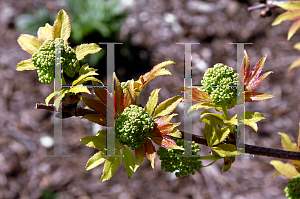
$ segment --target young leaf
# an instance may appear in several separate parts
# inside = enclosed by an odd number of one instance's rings
[[[113,73],[114,81],[114,91],[115,89],[114,93],[115,101],[114,99],[115,105],[115,109],[118,114],[121,114],[123,110],[124,110],[123,105],[124,94],[120,83],[115,73]]]
[[[82,138],[80,141],[84,144],[89,147],[91,147],[101,150],[106,150],[106,136],[102,137],[104,136],[89,136]]]
[[[36,67],[35,67],[32,61],[32,59],[26,59],[28,60],[24,60],[18,63],[16,70],[18,71],[29,70],[34,70],[38,68]]]
[[[86,86],[82,86],[78,85],[79,86],[72,87],[65,93],[67,93],[71,92],[76,94],[81,92],[91,94],[87,87]]]
[[[51,24],[46,23],[45,26],[46,27],[41,27],[39,28],[37,33],[38,37],[38,39],[42,41],[46,41],[48,39],[52,39],[53,26],[49,25]]]
[[[299,174],[295,167],[292,165],[288,163],[284,163],[280,161],[274,160],[270,161],[270,164],[273,165],[278,172],[288,178],[291,179]]]
[[[220,145],[213,147],[212,146],[212,150],[218,154],[219,156],[224,157],[232,156],[236,156],[237,154],[236,146],[231,144],[220,144]]]
[[[128,178],[130,178],[134,172],[134,168],[135,164],[134,155],[128,148],[124,148],[122,151],[122,156],[123,154],[122,161],[122,162],[126,169],[126,171]]]
[[[285,151],[289,151],[300,152],[300,148],[295,144],[297,143],[293,143],[293,142],[289,136],[287,134],[278,132],[278,134],[280,134],[282,139],[281,140],[282,146]]]
[[[102,156],[106,154],[106,152],[105,151],[101,151],[99,152],[98,152],[91,157],[88,161],[86,165],[85,169],[88,170],[92,169],[105,162],[106,158],[100,156]]]
[[[93,43],[89,43],[91,44],[82,44],[78,46],[75,47],[76,56],[78,60],[82,60],[85,56],[89,54],[93,54],[98,52],[103,48],[100,48],[97,44]]]
[[[154,109],[157,104],[158,100],[158,94],[160,90],[160,88],[158,89],[156,89],[152,91],[150,95],[147,103],[145,107],[145,109],[149,115],[152,115]]]
[[[295,9],[297,10],[290,10],[285,12],[277,17],[272,24],[272,26],[278,25],[279,24],[283,21],[288,20],[292,20],[299,19],[300,17],[300,15],[299,10]]]
[[[145,145],[142,145],[141,148],[136,149],[135,152],[136,163],[134,169],[134,173],[137,169],[141,164],[145,158],[146,156],[146,149]]]
[[[155,118],[155,117],[167,115],[171,113],[176,107],[178,104],[182,99],[182,97],[180,96],[175,96],[173,97],[168,99],[163,102],[157,106],[157,108],[155,109],[153,117]]]
[[[71,28],[69,17],[66,12],[62,9],[63,10],[60,10],[54,23],[53,28],[53,38],[62,38],[64,41],[64,43],[67,43],[70,36]]]
[[[101,182],[108,180],[114,175],[120,165],[121,159],[121,157],[109,157],[106,161],[104,165],[103,171],[103,175],[101,177]],[[120,150],[116,150],[118,151],[115,151],[115,155],[121,155],[121,154]]]
[[[27,34],[20,34],[22,35],[18,38],[18,42],[22,49],[27,52],[31,54],[32,55],[37,52],[38,52],[41,45],[42,45],[42,41],[41,41],[37,38],[31,35]]]

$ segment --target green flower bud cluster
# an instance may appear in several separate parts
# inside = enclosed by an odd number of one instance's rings
[[[129,85],[130,81],[131,80],[129,80],[125,82],[121,82],[121,86],[124,94],[125,94],[125,92]]]
[[[166,172],[172,172],[177,171],[175,174],[177,178],[179,178],[187,175],[192,173],[193,176],[195,174],[194,170],[202,168],[202,161],[198,161],[198,157],[176,157],[179,155],[183,155],[185,154],[184,150],[176,149],[167,149],[162,147],[161,146],[157,152],[157,153],[160,157],[161,163],[161,169],[165,169]],[[198,144],[196,144],[193,140],[192,145],[192,155],[197,155],[197,153],[202,149],[200,149]],[[184,139],[179,139],[175,140],[176,144],[181,147],[184,147]]]
[[[64,43],[63,39],[59,38],[55,38],[57,39],[50,39],[44,42],[44,44],[42,45],[37,53],[33,54],[32,59],[33,63],[37,68],[37,72],[39,77],[39,81],[49,84],[53,81],[54,77],[55,57],[55,45],[59,45],[61,48],[61,62],[63,71],[70,77],[74,77],[75,73],[75,72],[79,72],[80,66],[78,60],[77,60],[75,51],[67,44]]]
[[[149,132],[153,130],[154,126],[154,121],[153,119],[143,108],[136,105],[130,105],[130,106],[124,109],[124,110],[116,120],[115,123],[115,132],[116,138],[120,143],[120,144],[129,146],[130,148],[134,150],[140,148],[143,143],[145,143],[145,139],[147,138]]]
[[[286,197],[288,197],[290,199],[299,199],[300,197],[300,173],[299,175],[295,177],[288,181],[287,187],[286,187],[284,191],[286,192]]]
[[[233,99],[237,98],[236,97],[237,92],[236,88],[237,84],[237,74],[232,68],[220,63],[216,64],[215,64],[213,68],[211,68],[207,69],[205,73],[201,82],[203,91],[209,94],[213,101],[216,105],[223,105],[227,106],[231,104]]]

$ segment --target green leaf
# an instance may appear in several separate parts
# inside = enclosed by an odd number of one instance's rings
[[[88,170],[92,169],[105,162],[106,158],[100,156],[106,155],[106,152],[105,151],[101,151],[99,152],[98,152],[91,157],[88,161],[86,165],[85,169]]]
[[[281,14],[276,18],[272,24],[272,26],[278,25],[279,24],[283,21],[288,20],[293,20],[298,19],[300,18],[300,14],[299,10],[291,10],[287,11],[282,14]]]
[[[244,115],[244,120],[239,121],[241,122],[241,124],[245,123],[243,124],[250,126],[257,132],[258,127],[257,126],[256,122],[261,121],[259,120],[265,119],[264,115],[258,112],[245,112]],[[235,125],[237,125],[237,119],[236,117],[238,116],[234,115],[236,116],[232,117],[230,121],[224,121],[225,123],[229,123]]]
[[[55,96],[60,94],[62,92],[60,91],[55,91],[52,93],[45,99],[46,105],[48,105],[51,99]]]
[[[220,145],[213,147],[212,146],[212,150],[218,154],[219,156],[224,157],[232,156],[236,156],[237,154],[236,146],[231,144],[220,144]]]
[[[69,36],[70,38],[71,27],[69,17],[66,12],[62,9],[63,10],[60,10],[54,23],[53,28],[53,38],[62,38],[64,41],[64,43],[67,43]]]
[[[97,44],[93,43],[89,43],[91,44],[82,44],[78,46],[75,47],[76,56],[78,60],[82,60],[85,56],[89,54],[93,54],[98,52],[103,48],[100,48]]]
[[[90,69],[88,63],[87,63],[85,64],[80,68],[79,72],[79,76],[84,75],[82,74],[86,74],[92,71],[95,71],[93,72],[97,71],[97,69],[91,68]]]
[[[152,91],[150,95],[147,103],[145,107],[145,109],[149,115],[152,115],[154,109],[157,104],[158,100],[158,94],[160,90],[160,88],[158,89],[156,89]]]
[[[29,70],[34,70],[38,68],[36,67],[35,67],[32,61],[32,59],[26,59],[28,60],[24,60],[18,63],[16,70],[18,71]]]
[[[208,146],[213,146],[214,140],[213,136],[212,135],[216,134],[216,127],[215,118],[211,116],[208,117],[204,118],[203,117],[202,121],[206,123],[205,126],[203,134],[205,137],[207,141]],[[201,122],[201,120],[199,121]]]
[[[188,114],[190,114],[190,112],[195,110],[202,109],[214,109],[219,112],[223,111],[221,110],[223,109],[219,106],[212,103],[204,103],[200,102],[202,103],[198,103],[191,106],[188,111]]]
[[[217,145],[224,141],[228,136],[230,133],[230,131],[229,127],[224,127],[220,129],[217,129],[212,135],[211,141],[212,145],[213,147],[213,145]]]
[[[153,116],[154,118],[159,116],[163,116],[169,114],[175,109],[178,104],[182,99],[182,97],[180,96],[175,96],[173,97],[168,99],[163,102],[157,106],[157,107],[154,112],[154,116]]]
[[[278,132],[279,135],[281,135],[281,142],[282,146],[285,151],[289,151],[300,152],[300,148],[295,144],[297,143],[293,143],[293,142],[289,136],[287,134]]]
[[[135,164],[134,154],[127,148],[124,148],[122,151],[122,156],[123,154],[122,161],[122,162],[126,169],[126,171],[128,178],[130,178],[134,172],[134,168]]]
[[[91,147],[101,150],[106,150],[106,136],[102,137],[104,136],[89,136],[82,138],[80,141],[84,144],[89,147]]]
[[[270,161],[270,164],[273,165],[278,172],[288,178],[291,179],[299,174],[295,167],[292,165],[288,163],[284,163],[280,161],[274,160]]]
[[[97,75],[99,74],[94,71],[91,71],[87,73],[80,76],[74,81],[73,81],[72,85],[74,86],[75,85],[81,84],[87,80],[83,80],[86,78],[90,76]]]
[[[203,117],[207,115],[215,116],[217,118],[223,121],[225,120],[226,122],[226,119],[223,114],[217,114],[209,112],[203,112],[205,111],[202,112],[200,117]]]
[[[85,86],[80,85],[72,87],[67,91],[70,92],[75,93],[76,94],[81,92],[91,94],[87,87]]]
[[[106,161],[104,165],[103,171],[103,175],[101,177],[101,182],[108,180],[114,175],[117,170],[119,166],[121,161],[121,157],[109,157]],[[120,149],[115,152],[115,155],[121,155]]]
[[[257,133],[257,126],[256,122],[261,121],[259,120],[265,119],[264,115],[258,112],[245,112],[245,125],[251,126]]]

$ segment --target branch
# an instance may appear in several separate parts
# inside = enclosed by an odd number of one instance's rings
[[[295,152],[276,149],[274,149],[262,147],[245,144],[245,153],[256,155],[273,157],[283,159],[296,160],[300,160],[300,152]],[[78,117],[79,116],[83,116],[89,114],[100,114],[90,109],[86,109],[80,106],[75,106],[77,107],[66,107],[68,108],[62,107],[62,114],[66,114],[70,116],[68,117],[74,116]],[[206,139],[200,136],[193,134],[192,135],[192,140],[199,144],[208,146],[207,141]],[[55,109],[54,105],[48,105],[41,103],[37,103],[36,105],[36,109],[42,109],[52,111],[56,110]],[[186,133],[181,131],[182,135],[184,138],[184,134],[188,134]]]

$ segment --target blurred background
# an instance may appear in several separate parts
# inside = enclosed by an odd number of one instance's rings
[[[229,172],[221,174],[223,161],[218,162],[212,166],[204,168],[192,175],[178,179],[160,169],[160,160],[156,159],[156,169],[152,170],[147,159],[129,180],[124,167],[120,167],[115,175],[107,182],[100,182],[103,166],[85,172],[85,163],[97,151],[83,145],[79,140],[85,136],[93,135],[91,122],[77,118],[63,119],[63,154],[72,156],[68,158],[52,158],[44,156],[53,154],[53,113],[43,110],[35,110],[35,103],[43,103],[45,98],[53,91],[53,86],[39,83],[36,71],[26,71],[20,72],[15,70],[19,61],[32,57],[22,50],[16,41],[22,32],[36,36],[38,28],[46,23],[52,25],[60,9],[65,9],[70,17],[72,30],[69,41],[72,48],[80,43],[115,42],[122,42],[124,45],[116,45],[116,73],[120,80],[136,79],[157,64],[170,59],[178,64],[165,67],[174,75],[158,77],[146,86],[140,97],[140,103],[144,106],[151,91],[156,88],[161,87],[159,102],[181,93],[171,89],[183,86],[184,70],[184,46],[175,42],[200,42],[200,45],[192,45],[193,85],[199,85],[205,70],[217,63],[223,63],[236,69],[236,45],[230,45],[231,42],[254,43],[245,47],[250,59],[251,68],[267,53],[264,71],[274,71],[255,91],[276,95],[276,97],[263,102],[246,104],[246,111],[258,111],[264,114],[266,119],[258,123],[258,132],[246,127],[246,144],[282,149],[278,132],[286,133],[296,140],[299,130],[299,115],[300,111],[299,100],[300,68],[296,68],[288,73],[288,66],[298,58],[300,53],[292,47],[300,38],[298,33],[287,43],[287,32],[293,22],[285,22],[272,28],[271,23],[284,10],[275,8],[271,17],[261,19],[259,10],[248,12],[246,8],[259,2],[255,0],[234,1],[230,0],[209,1],[185,0],[142,0],[138,1],[130,0],[113,1],[95,0],[21,0],[0,1],[0,7],[0,185],[0,198],[61,199],[71,198],[86,199],[92,198],[109,199],[171,198],[176,199],[237,198],[285,198],[284,189],[288,180],[283,176],[270,177],[276,170],[268,163],[275,158],[252,156],[237,157]],[[106,45],[100,45],[103,49],[97,54],[88,56],[81,64],[88,62],[93,67],[98,68],[99,78],[104,81],[106,72]],[[194,121],[193,133],[202,135],[203,125],[198,123],[200,111],[194,111],[193,116]],[[173,122],[183,122],[183,109],[180,105],[175,111],[180,114]],[[209,155],[210,149],[201,145],[201,155]],[[235,115],[234,108],[229,114]],[[211,162],[203,162],[205,166]],[[179,128],[183,130],[183,124]]]

